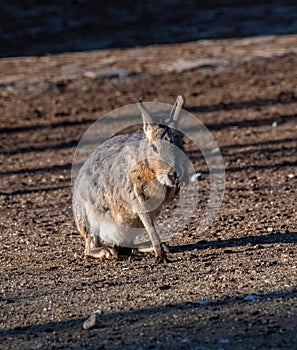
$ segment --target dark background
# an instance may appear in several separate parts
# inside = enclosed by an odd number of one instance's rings
[[[2,0],[0,4],[0,57],[26,55],[37,55],[69,51],[77,51],[118,47],[130,47],[154,44],[175,43],[203,39],[214,39],[276,34],[290,34],[297,33],[297,6],[295,0],[279,1],[242,1],[236,0],[196,1],[192,0],[130,1],[118,0],[114,1],[78,0]]]

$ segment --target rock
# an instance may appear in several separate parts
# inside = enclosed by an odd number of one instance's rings
[[[261,299],[261,297],[256,295],[250,294],[251,295],[247,295],[244,299],[246,301],[256,301]]]
[[[135,74],[134,72],[124,69],[118,68],[120,69],[107,69],[89,70],[85,72],[84,71],[84,76],[85,76],[92,79],[100,78],[104,78],[108,79],[120,77],[128,77]]]
[[[83,324],[83,328],[86,330],[102,327],[99,317],[97,314],[92,314],[89,318],[85,320]]]
[[[230,65],[230,61],[214,58],[210,58],[190,59],[181,58],[170,65],[169,69],[170,71],[179,72],[181,72],[196,69],[208,69],[212,70]]]

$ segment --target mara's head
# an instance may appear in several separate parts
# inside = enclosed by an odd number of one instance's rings
[[[181,155],[182,135],[175,127],[179,118],[184,101],[182,97],[178,96],[174,105],[171,111],[168,115],[165,122],[158,124],[158,122],[154,121],[151,115],[140,99],[138,105],[142,115],[143,121],[143,127],[145,138],[145,154],[146,160],[149,164],[150,168],[154,169],[157,180],[162,184],[169,187],[177,186],[184,175],[184,167]]]

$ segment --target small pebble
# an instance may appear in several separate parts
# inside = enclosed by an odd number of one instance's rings
[[[276,125],[278,125],[276,121],[275,120],[272,124],[273,129],[274,128],[278,126]]]
[[[185,338],[186,339],[182,339],[181,342],[182,343],[189,343],[189,340]]]
[[[295,175],[291,173],[286,176],[290,179],[291,179],[295,177]]]
[[[274,277],[266,279],[265,278],[265,283],[274,283],[278,280]]]
[[[273,227],[268,227],[267,230],[267,232],[271,233],[272,231],[273,233]]]
[[[199,177],[200,179],[202,175],[201,173],[197,173],[193,174],[190,178],[190,182],[194,182],[198,181]]]
[[[227,338],[223,338],[219,340],[219,344],[229,344],[230,342],[231,341]]]
[[[268,324],[270,322],[268,320],[264,318],[260,318],[259,321],[264,325]]]
[[[216,154],[220,153],[220,149],[217,147],[216,147],[211,150],[211,154]]]
[[[96,309],[95,314],[99,315],[103,315],[104,313],[104,312],[101,306],[99,306],[97,310]]]
[[[101,326],[100,319],[99,321],[99,316],[96,314],[94,314],[89,317],[89,318],[84,321],[83,326],[83,327],[85,330],[97,328]]]

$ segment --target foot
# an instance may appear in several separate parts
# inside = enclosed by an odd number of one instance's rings
[[[133,248],[132,250],[132,254],[143,253],[147,253],[155,255],[155,251],[154,247],[144,247],[142,248]],[[165,252],[166,253],[170,253],[170,247],[166,244],[162,242],[163,249]]]
[[[118,256],[118,251],[113,247],[98,247],[100,248],[95,248],[90,251],[87,255],[88,256],[102,260],[116,258],[117,260]]]
[[[169,261],[169,260],[166,255],[163,244],[161,244],[156,246],[155,245],[154,250],[156,258],[156,262],[159,263],[168,263]]]

